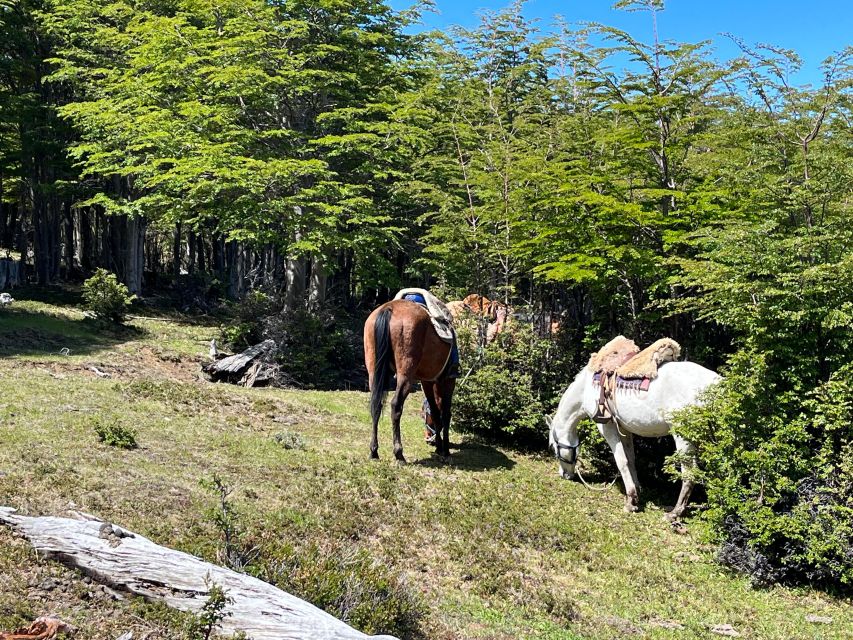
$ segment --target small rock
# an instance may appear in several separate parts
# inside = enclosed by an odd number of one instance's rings
[[[674,621],[654,619],[647,623],[651,626],[667,629],[680,630],[684,629],[684,625],[680,623]]]
[[[607,616],[601,619],[605,624],[618,630],[621,635],[641,635],[641,630],[628,620],[614,616]]]
[[[43,580],[39,583],[38,588],[43,591],[52,591],[57,588],[58,584],[53,578],[48,577]]]
[[[712,627],[711,632],[716,634],[721,635],[732,637],[739,637],[741,634],[734,629],[731,624],[720,624]]]
[[[833,620],[831,617],[808,614],[805,618],[806,621],[811,623],[826,624],[832,624]]]
[[[102,586],[101,588],[104,593],[114,600],[120,601],[125,600],[125,596],[119,592],[106,586]]]
[[[131,632],[127,632],[117,638],[117,640],[133,640],[133,633]]]

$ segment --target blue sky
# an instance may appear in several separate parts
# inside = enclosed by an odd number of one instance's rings
[[[769,43],[794,50],[803,58],[803,71],[794,79],[799,82],[819,83],[821,78],[819,65],[828,56],[853,43],[853,0],[669,0],[664,11],[658,16],[658,26],[661,38],[689,42],[712,39],[717,59],[733,58],[739,53],[734,44],[720,34],[727,32],[743,38],[748,43]],[[528,0],[523,11],[527,17],[539,19],[539,25],[544,29],[552,25],[554,16],[561,15],[568,22],[594,21],[621,28],[649,43],[652,39],[651,19],[645,12],[631,13],[612,10],[613,0]],[[424,28],[445,28],[451,25],[476,26],[481,11],[494,11],[509,5],[510,1],[480,0],[434,0],[441,14],[425,14]],[[394,8],[401,9],[412,5],[409,0],[389,0]]]

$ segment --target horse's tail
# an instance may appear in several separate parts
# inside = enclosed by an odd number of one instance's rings
[[[374,422],[379,419],[392,375],[390,363],[392,353],[390,335],[390,320],[392,311],[389,307],[377,314],[374,326],[374,356],[373,379],[370,401],[370,413]]]

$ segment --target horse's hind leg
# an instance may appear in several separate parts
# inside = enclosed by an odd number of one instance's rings
[[[438,439],[437,451],[440,456],[446,457],[450,457],[450,449],[449,428],[451,419],[452,397],[456,382],[457,381],[453,378],[443,380],[435,385],[437,402],[440,413],[440,439]]]
[[[682,471],[682,484],[679,496],[675,506],[667,515],[670,520],[674,520],[680,517],[686,509],[690,496],[695,485],[692,475],[694,469],[696,465],[696,459],[695,446],[689,441],[677,435],[673,435],[676,445],[676,450],[682,461],[681,469]]]
[[[401,462],[405,462],[401,437],[400,424],[405,400],[410,391],[410,385],[408,377],[398,371],[397,380],[397,388],[391,402],[391,414],[393,433],[393,445],[394,455],[397,460]]]

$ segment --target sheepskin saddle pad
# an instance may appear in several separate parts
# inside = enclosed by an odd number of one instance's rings
[[[651,380],[657,377],[659,366],[666,362],[677,360],[680,354],[680,345],[670,338],[661,338],[641,352],[633,341],[622,336],[618,336],[605,345],[602,349],[591,357],[588,366],[594,373],[594,383],[600,383],[602,376],[608,377],[615,372],[615,387],[622,388],[636,389],[647,391]]]
[[[399,291],[394,298],[396,300],[406,299],[421,305],[427,310],[433,325],[439,337],[444,341],[448,343],[452,343],[455,337],[453,329],[453,317],[446,305],[427,290],[419,288],[407,288]]]

